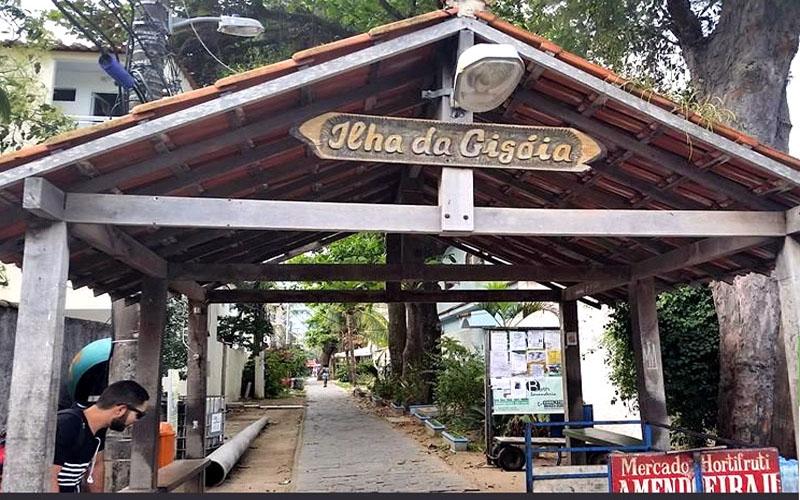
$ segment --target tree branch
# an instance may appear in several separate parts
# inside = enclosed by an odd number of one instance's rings
[[[692,10],[690,0],[667,0],[667,9],[671,18],[670,29],[676,37],[682,47],[686,50],[693,50],[705,40],[702,31],[701,23],[698,18]]]
[[[402,20],[406,17],[398,10],[394,7],[386,0],[378,0],[378,2],[385,11],[396,20]]]

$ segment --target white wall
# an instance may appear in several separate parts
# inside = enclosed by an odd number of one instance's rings
[[[65,313],[67,317],[110,323],[111,315],[111,298],[106,294],[97,297],[89,288],[85,287],[76,290],[72,288],[72,284],[68,280],[67,287]],[[18,304],[20,300],[22,274],[21,269],[12,264],[4,264],[8,285],[0,288],[0,300]]]

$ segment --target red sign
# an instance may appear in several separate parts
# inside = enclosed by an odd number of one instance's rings
[[[779,462],[777,449],[746,449],[744,450],[723,450],[703,452],[700,456],[702,475],[703,491],[711,493],[777,493],[781,491]]]
[[[781,491],[780,474],[777,449],[716,450],[710,451],[674,453],[610,454],[609,459],[609,475],[612,492],[631,493],[686,493],[699,491],[711,493],[776,493]],[[695,464],[699,464],[700,473],[699,486],[695,473]]]
[[[670,454],[658,453],[643,453],[639,454],[610,454],[609,459],[611,492],[630,493],[687,493],[696,492],[694,466],[691,454],[683,453]]]

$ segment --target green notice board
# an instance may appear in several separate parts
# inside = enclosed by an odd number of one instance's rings
[[[563,351],[561,333],[559,329],[538,329],[488,330],[489,340],[489,352],[487,359],[489,366],[489,380],[492,397],[492,413],[496,415],[503,414],[543,414],[564,413],[563,384]]]

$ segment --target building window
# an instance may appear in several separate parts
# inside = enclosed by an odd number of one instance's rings
[[[55,88],[53,94],[53,101],[63,101],[74,102],[76,98],[76,89],[68,88]]]
[[[93,93],[92,115],[95,116],[109,117],[114,116],[122,116],[122,107],[119,101],[119,97],[117,93]]]

